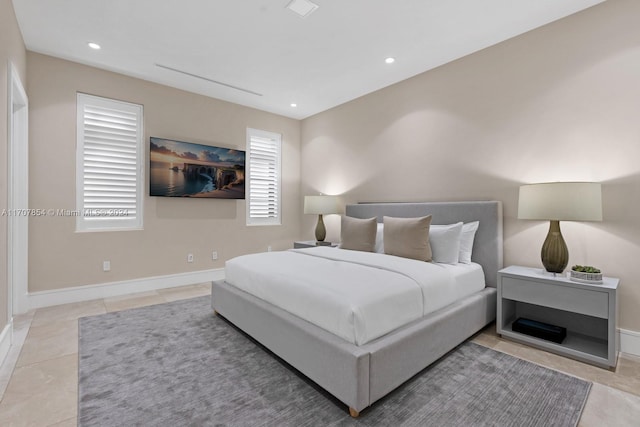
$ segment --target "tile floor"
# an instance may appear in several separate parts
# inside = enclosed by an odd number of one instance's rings
[[[0,426],[76,426],[77,410],[77,385],[78,317],[93,315],[162,303],[210,294],[210,286],[206,284],[195,285],[39,309],[16,317],[14,324],[14,345],[5,363],[0,370]],[[495,333],[495,325],[490,325],[473,338],[476,343],[594,382],[579,425],[584,427],[601,426],[638,426],[640,418],[640,358],[621,354],[615,372],[599,368],[499,338]]]

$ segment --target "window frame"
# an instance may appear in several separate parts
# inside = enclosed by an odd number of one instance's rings
[[[277,226],[282,225],[282,134],[251,128],[247,128],[246,137],[247,164],[246,201],[246,226]],[[260,139],[264,141],[269,140],[274,143],[274,147],[276,152],[274,169],[277,175],[275,180],[276,208],[277,212],[275,216],[260,217],[252,216],[252,193],[251,189],[253,177],[252,156],[252,139]]]
[[[76,232],[126,231],[143,230],[144,196],[143,190],[144,180],[144,162],[145,158],[144,139],[144,111],[142,105],[78,92],[77,97],[76,189]],[[87,106],[107,110],[114,110],[135,115],[135,145],[136,151],[135,156],[135,208],[136,212],[135,216],[121,216],[120,211],[117,207],[105,208],[85,208],[85,145],[86,139],[85,112]]]

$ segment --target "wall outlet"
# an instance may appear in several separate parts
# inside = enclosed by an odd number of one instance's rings
[[[218,260],[218,253],[217,251],[213,251],[212,254],[212,260]]]
[[[271,252],[272,251],[272,247],[270,244],[267,249],[268,252]]]
[[[110,265],[110,261],[103,261],[103,271],[106,272],[110,271],[111,266]]]
[[[193,254],[188,254],[187,257],[187,261],[188,263],[192,263],[194,262],[194,258]]]

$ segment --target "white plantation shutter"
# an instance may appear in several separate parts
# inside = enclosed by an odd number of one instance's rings
[[[143,115],[142,106],[84,94],[77,94],[77,101],[77,231],[92,231],[142,229],[142,163],[144,151],[142,147],[143,130],[142,123]]]
[[[247,225],[281,225],[281,135],[274,133],[247,128],[248,168]]]

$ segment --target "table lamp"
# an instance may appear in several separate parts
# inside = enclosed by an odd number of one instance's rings
[[[323,242],[326,236],[326,231],[323,219],[323,214],[334,214],[339,212],[338,207],[338,196],[319,195],[317,196],[305,196],[304,201],[304,214],[318,214],[318,219],[315,231],[315,235],[317,242]]]
[[[519,190],[518,219],[535,220],[550,220],[550,228],[541,250],[542,263],[548,272],[562,273],[568,263],[569,256],[567,247],[560,230],[559,221],[602,221],[602,207],[601,184],[588,182],[554,182],[520,186]]]

